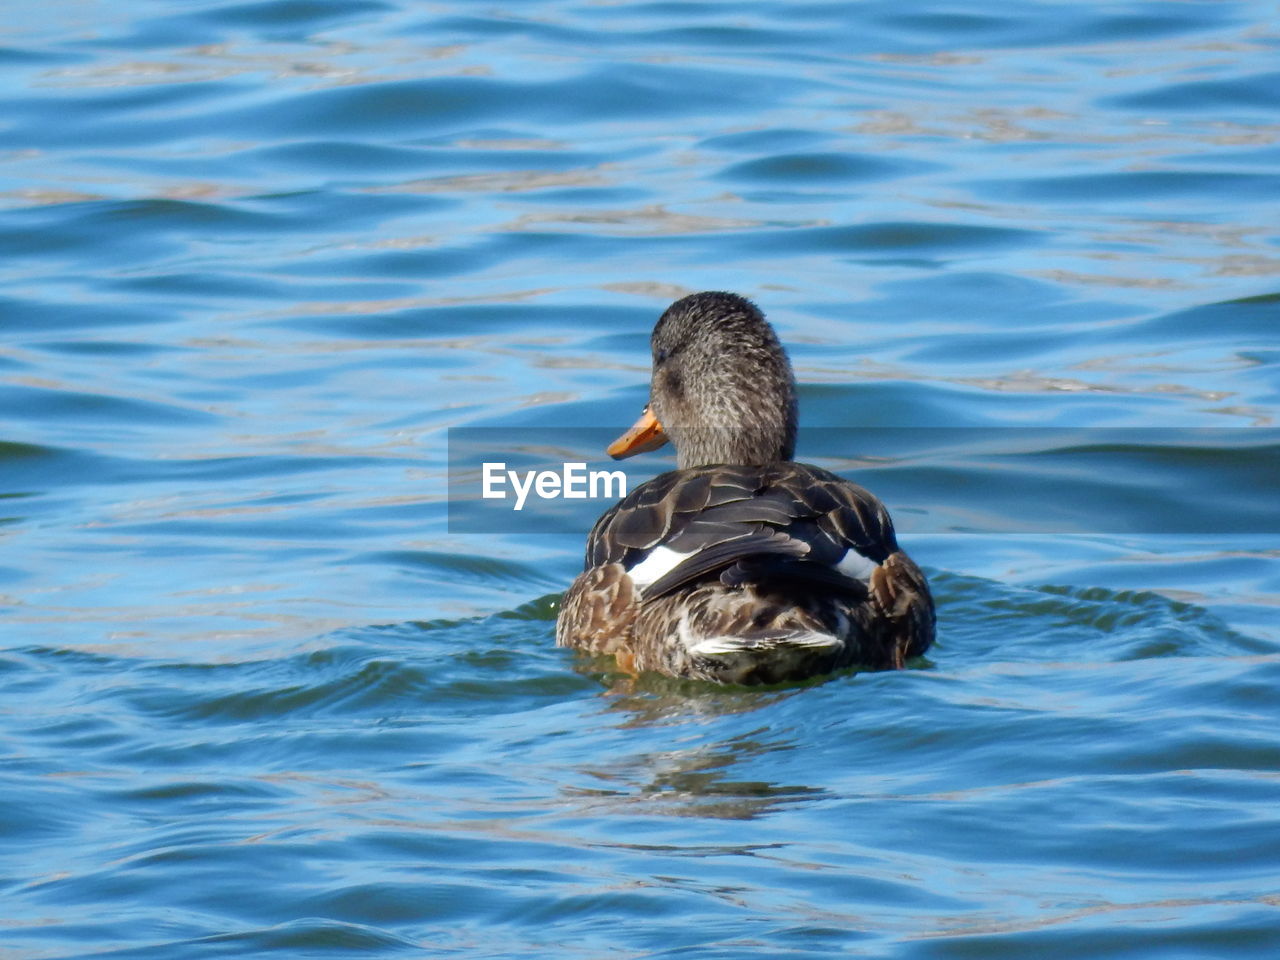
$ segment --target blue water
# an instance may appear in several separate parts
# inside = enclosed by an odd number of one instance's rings
[[[561,2],[11,0],[0,40],[0,958],[542,957],[1273,958],[1280,953],[1280,560],[1274,432],[1280,410],[1280,28],[1273,2]],[[898,515],[939,599],[940,641],[918,668],[775,690],[734,690],[617,673],[552,646],[556,599],[578,570],[586,530],[470,534],[448,527],[446,431],[452,427],[622,429],[646,396],[648,330],[667,302],[700,289],[732,289],[760,302],[793,352],[808,427],[971,428],[980,440],[1126,428],[1123,441],[1024,448],[997,473],[961,447],[872,458],[823,446],[817,460],[873,487]],[[1151,429],[1240,434],[1241,440],[1140,447]]]

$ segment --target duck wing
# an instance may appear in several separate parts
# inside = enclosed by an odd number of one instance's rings
[[[828,471],[806,464],[788,462],[762,466],[720,465],[668,472],[643,484],[603,515],[588,539],[586,567],[619,562],[628,572],[647,602],[690,584],[717,575],[727,584],[788,579],[864,595],[872,571],[897,549],[892,523],[882,503],[868,491]]]

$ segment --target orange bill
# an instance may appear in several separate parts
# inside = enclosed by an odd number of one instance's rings
[[[668,441],[661,424],[653,414],[647,405],[640,418],[621,436],[607,447],[606,451],[611,458],[620,459],[659,448]]]

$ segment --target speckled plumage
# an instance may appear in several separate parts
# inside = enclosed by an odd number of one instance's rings
[[[602,516],[588,538],[585,568],[565,596],[557,627],[557,644],[614,656],[627,668],[730,683],[769,683],[800,679],[852,665],[893,669],[927,650],[934,636],[934,611],[926,580],[916,564],[899,550],[887,510],[870,492],[821,468],[791,461],[796,429],[794,382],[786,355],[769,325],[751,302],[731,294],[709,293],[678,300],[661,318],[652,337],[654,364],[650,405],[676,449],[681,468],[647,481]]]

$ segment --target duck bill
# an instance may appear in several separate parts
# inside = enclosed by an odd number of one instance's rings
[[[661,424],[647,405],[642,414],[634,425],[607,447],[606,453],[614,459],[621,459],[660,448],[666,443],[668,438],[664,432]]]

